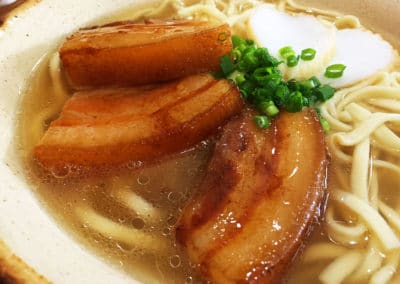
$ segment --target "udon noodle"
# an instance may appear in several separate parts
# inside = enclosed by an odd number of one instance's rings
[[[322,230],[325,237],[318,236],[305,250],[301,260],[291,274],[289,283],[306,283],[317,282],[317,277],[321,283],[399,283],[400,277],[398,272],[400,257],[400,203],[396,190],[400,188],[400,73],[392,70],[385,70],[355,85],[339,90],[331,100],[321,106],[321,113],[329,123],[331,130],[327,136],[328,146],[332,161],[330,170],[329,201]],[[232,1],[214,0],[204,0],[191,4],[186,4],[180,0],[165,0],[156,7],[146,7],[133,13],[130,18],[135,19],[163,17],[173,15],[178,18],[218,20],[229,23],[234,33],[246,37],[246,21],[252,9],[266,2],[259,0]],[[139,249],[155,251],[165,256],[169,240],[126,225],[122,225],[101,214],[87,204],[84,204],[74,211],[80,221],[91,229],[106,237]],[[35,115],[30,137],[37,141],[44,133],[47,122],[56,117],[70,93],[62,77],[58,55],[56,54],[51,58],[49,67],[52,87],[51,94],[51,102]],[[166,213],[144,197],[132,190],[119,180],[110,180],[113,200],[147,223],[158,226]],[[333,22],[338,29],[347,28],[363,28],[357,17],[301,6],[292,0],[282,0],[276,2],[278,9],[290,12],[310,13],[325,20]],[[300,267],[317,267],[304,274]],[[133,169],[141,166],[132,164]]]

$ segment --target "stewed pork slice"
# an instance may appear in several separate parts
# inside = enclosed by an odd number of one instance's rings
[[[35,158],[45,169],[57,171],[72,168],[86,170],[97,170],[124,164],[131,161],[146,161],[160,157],[166,154],[183,150],[196,144],[212,134],[232,116],[238,113],[243,107],[243,101],[236,87],[226,80],[218,80],[207,74],[188,76],[183,79],[159,86],[130,88],[126,89],[106,89],[90,91],[84,91],[76,93],[67,101],[59,117],[53,121],[34,151]]]
[[[279,283],[295,258],[321,213],[326,185],[328,160],[324,139],[324,134],[315,112],[311,110],[295,113],[281,113],[267,130],[258,129],[253,122],[254,112],[247,110],[239,116],[233,119],[224,127],[222,135],[215,148],[213,156],[209,163],[207,172],[195,198],[185,207],[176,232],[178,241],[184,246],[193,263],[197,264],[204,277],[214,283]]]
[[[131,86],[165,81],[199,73],[219,70],[220,57],[230,52],[232,45],[230,35],[230,29],[228,25],[194,21],[158,22],[140,23],[120,22],[87,29],[81,29],[67,39],[59,50],[64,69],[68,79],[73,88],[80,89],[109,86]]]

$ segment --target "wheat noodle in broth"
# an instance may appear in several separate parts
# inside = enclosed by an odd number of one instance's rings
[[[64,103],[71,94],[60,69],[60,61],[56,52],[50,51],[42,59],[30,80],[30,84],[22,103],[18,126],[18,152],[26,166],[26,171],[35,191],[54,217],[76,238],[113,265],[120,267],[146,283],[198,283],[202,281],[194,271],[174,239],[174,227],[181,209],[192,195],[203,176],[212,146],[211,141],[204,141],[197,146],[182,153],[172,155],[149,166],[137,161],[127,164],[121,171],[108,177],[82,181],[69,179],[63,176],[45,174],[36,166],[32,156],[32,151],[49,124],[59,114]],[[331,157],[328,206],[324,218],[289,275],[289,283],[400,283],[400,275],[398,271],[400,257],[400,201],[396,191],[400,189],[400,78],[398,61],[393,68],[379,73],[350,87],[340,89],[335,96],[321,107],[321,112],[332,128],[326,139]],[[176,18],[216,20],[226,22],[232,27],[233,33],[246,37],[246,21],[252,9],[266,2],[258,0],[233,1],[213,0],[191,1],[165,0],[155,7],[145,6],[102,19],[99,23],[120,19],[140,20],[146,18]],[[335,24],[337,28],[363,28],[358,17],[302,6],[291,0],[274,1],[280,10],[292,13],[309,13]]]

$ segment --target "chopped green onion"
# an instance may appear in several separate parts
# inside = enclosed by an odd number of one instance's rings
[[[247,80],[244,82],[239,86],[241,88],[239,88],[244,99],[246,99],[251,96],[252,96],[253,92],[255,91],[256,87],[254,83],[248,80]]]
[[[317,114],[321,125],[325,133],[328,134],[330,130],[330,126],[327,120],[323,117],[319,108],[317,107],[316,106],[315,110]]]
[[[258,62],[257,58],[254,54],[254,52],[248,52],[243,56],[244,68],[247,69],[251,69],[257,66]]]
[[[346,68],[346,66],[342,64],[335,64],[328,66],[326,69],[324,76],[328,78],[338,78],[342,77],[343,73]]]
[[[262,129],[267,128],[270,126],[270,122],[267,116],[259,115],[258,115],[254,117],[254,121],[257,126]]]
[[[291,67],[295,67],[298,63],[299,59],[298,56],[293,55],[289,55],[291,56],[287,57],[287,66]]]
[[[246,39],[245,42],[247,45],[254,45],[254,41],[250,39]]]
[[[228,75],[232,73],[235,69],[235,67],[230,58],[229,55],[225,55],[220,58],[221,62],[220,66],[223,73],[223,74]]]
[[[305,61],[310,61],[314,59],[316,54],[316,50],[311,48],[307,48],[307,49],[302,50],[300,58]]]
[[[236,35],[233,35],[231,38],[233,46],[234,49],[238,47],[242,44],[245,44],[245,40],[240,37]]]
[[[296,56],[296,54],[294,50],[289,46],[284,46],[286,47],[282,47],[279,51],[279,55],[280,53],[281,58],[286,59],[291,56]]]
[[[276,116],[279,112],[279,110],[273,101],[263,101],[265,102],[261,102],[258,106],[258,109],[265,114],[270,117]]]
[[[305,107],[309,107],[314,108],[334,95],[335,89],[328,85],[321,85],[321,83],[316,77],[312,77],[307,80],[299,81],[293,79],[286,81],[283,80],[283,75],[277,66],[283,62],[269,54],[268,48],[260,48],[256,46],[252,40],[246,40],[234,35],[232,38],[233,48],[230,54],[221,57],[221,71],[212,74],[218,78],[227,78],[234,82],[238,87],[243,99],[248,103],[252,105],[261,113],[254,118],[255,123],[261,128],[267,128],[270,124],[270,120],[279,113],[281,109],[291,112],[296,112],[300,111]],[[288,65],[296,66],[301,57],[296,55],[292,48],[288,46],[280,49],[280,54],[284,59]],[[306,49],[302,53],[307,55],[311,49]],[[321,124],[328,124],[321,119]],[[327,125],[323,125],[324,129],[327,130]]]
[[[246,81],[245,76],[244,78],[244,73],[240,72],[236,70],[234,72],[230,74],[227,78],[234,81],[237,85],[240,85]]]
[[[238,49],[234,49],[232,52],[233,57],[234,61],[236,61],[240,60],[242,56],[242,52]]]
[[[319,115],[319,119],[322,127],[325,133],[328,134],[330,130],[330,126],[328,122],[324,117],[320,116]]]
[[[304,101],[303,100],[303,96],[301,92],[300,91],[296,91],[291,93],[290,93],[285,105],[285,107],[286,111],[291,112],[298,112],[302,110],[304,105],[303,106]]]
[[[317,87],[319,87],[321,84],[320,80],[316,77],[314,76],[312,76],[309,80],[313,81],[313,84]]]
[[[310,90],[318,86],[315,80],[313,80],[310,78],[309,80],[305,80],[301,82],[300,81],[300,85],[304,88],[308,90]]]
[[[325,101],[329,100],[334,95],[335,91],[336,90],[332,87],[328,85],[324,85],[319,87],[318,87],[316,91],[317,91],[318,97],[320,100]]]

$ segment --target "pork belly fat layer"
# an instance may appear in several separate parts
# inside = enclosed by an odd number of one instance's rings
[[[180,21],[174,22],[138,24],[128,23],[116,23],[90,29],[82,29],[71,36],[61,47],[60,54],[64,69],[68,79],[73,88],[80,89],[104,86],[131,86],[165,81],[199,73],[219,70],[220,57],[230,52],[232,46],[229,26],[225,24],[219,25],[203,22]]]
[[[198,194],[184,210],[177,231],[177,237],[186,249],[192,261],[197,264],[205,277],[215,283],[279,283],[301,247],[318,218],[326,186],[327,170],[328,163],[323,131],[315,113],[310,110],[293,114],[281,113],[267,130],[258,129],[253,122],[254,112],[247,110],[238,117],[230,121],[224,128],[221,138],[217,144],[205,178],[199,189]]]
[[[66,103],[59,118],[53,121],[41,140],[34,150],[35,159],[47,169],[62,168],[72,166],[93,169],[104,167],[110,167],[137,160],[146,161],[157,158],[169,153],[180,151],[193,146],[215,132],[219,126],[242,109],[243,102],[236,87],[226,80],[217,80],[207,74],[192,76],[157,87],[145,87],[125,89],[109,89],[79,92],[73,95]]]

